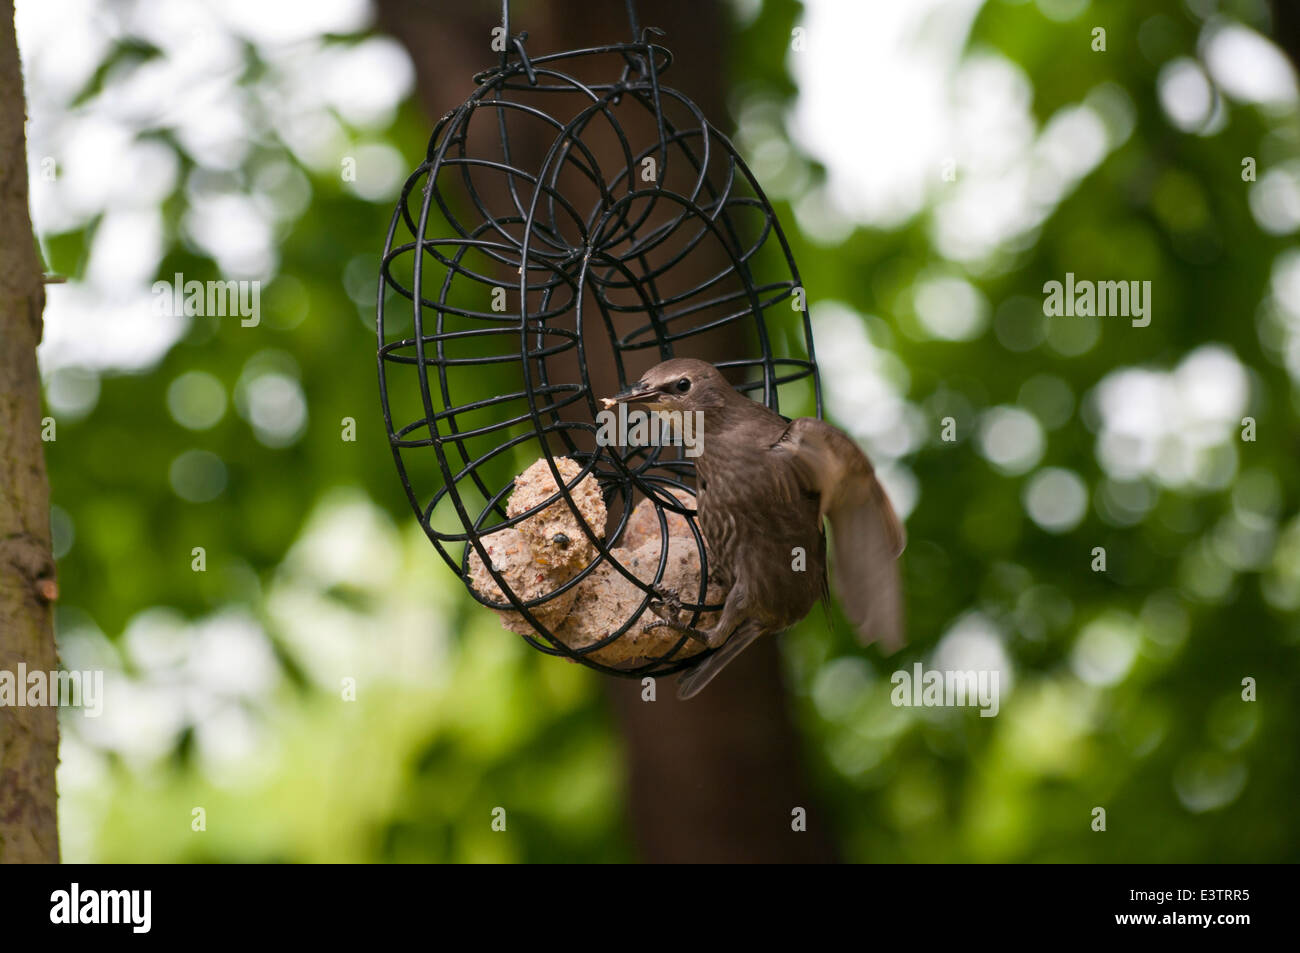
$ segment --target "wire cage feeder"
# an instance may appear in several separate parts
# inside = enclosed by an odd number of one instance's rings
[[[476,75],[473,95],[436,123],[425,159],[405,182],[386,237],[377,305],[378,365],[382,409],[400,479],[428,538],[481,604],[524,620],[520,633],[536,649],[620,676],[662,676],[697,663],[707,652],[675,632],[663,652],[622,662],[602,660],[663,596],[670,519],[684,526],[698,561],[698,588],[679,594],[683,620],[692,625],[722,600],[707,601],[708,556],[693,513],[694,461],[678,447],[609,445],[596,439],[600,398],[635,381],[646,368],[669,357],[710,356],[738,387],[779,413],[781,393],[792,386],[822,414],[810,324],[795,263],[775,213],[742,158],[688,97],[661,82],[673,56],[640,27],[629,0],[630,42],[535,56],[525,51],[526,34],[510,34],[508,3],[504,3],[499,66]],[[556,505],[580,517],[576,495],[587,478],[594,476],[608,516],[604,527],[577,520],[589,558],[575,573],[538,593],[517,593],[490,553],[493,538]],[[588,644],[577,646],[561,637],[545,609],[599,572],[615,575],[634,596],[634,608]],[[639,501],[659,534],[660,556],[652,571],[630,565],[621,544]],[[519,513],[507,512],[515,475],[530,454],[545,461],[555,491]],[[738,353],[726,361],[700,351],[701,340],[721,332]],[[496,586],[495,594],[471,584],[471,562],[478,560]]]

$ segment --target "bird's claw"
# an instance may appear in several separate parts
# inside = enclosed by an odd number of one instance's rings
[[[678,590],[674,588],[666,588],[660,591],[659,598],[651,600],[648,605],[649,610],[659,617],[659,621],[646,624],[642,631],[648,631],[658,628],[668,628],[684,634],[707,647],[713,645],[707,632],[682,623],[680,620],[684,610]]]
[[[662,590],[659,598],[651,600],[648,605],[649,610],[662,620],[675,623],[679,620],[683,610],[682,604],[677,590],[672,588]]]

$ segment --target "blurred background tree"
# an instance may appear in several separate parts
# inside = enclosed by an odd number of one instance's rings
[[[656,788],[652,743],[683,727],[636,723],[618,685],[530,650],[469,599],[430,548],[399,492],[378,412],[372,349],[376,262],[391,205],[438,115],[465,99],[473,71],[489,65],[494,5],[334,0],[284,9],[247,0],[18,0],[18,28],[28,87],[33,212],[49,269],[73,280],[50,290],[40,368],[59,439],[47,445],[62,600],[56,621],[65,666],[107,670],[105,714],[64,713],[59,783],[63,855],[67,860],[624,860],[660,857],[635,828],[671,833],[675,811],[743,827],[754,804],[807,804],[811,831],[795,849],[857,861],[1295,861],[1300,589],[1296,383],[1300,376],[1300,164],[1295,71],[1268,37],[1278,28],[1263,0],[917,0],[913,3],[753,0],[698,6],[699,21],[664,38],[680,57],[670,78],[734,136],[786,221],[812,305],[830,415],[870,451],[908,523],[909,648],[886,660],[812,618],[716,686],[780,714],[779,676],[788,683],[798,735],[765,721],[761,751],[699,745],[693,755],[716,770]],[[920,661],[928,667],[998,670],[1004,687],[999,714],[892,706],[890,674]],[[1043,316],[1043,284],[1066,277],[1151,281],[1153,320]],[[159,315],[150,286],[179,273],[186,279],[262,280],[261,321]],[[516,3],[532,50],[623,36],[621,3],[579,17],[574,4]],[[791,842],[788,809],[772,818],[774,851]],[[730,707],[695,714],[707,737]],[[505,834],[489,826],[496,806],[509,812]],[[1243,679],[1257,680],[1258,701],[1243,701]]]

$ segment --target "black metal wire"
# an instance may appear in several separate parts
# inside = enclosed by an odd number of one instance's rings
[[[679,658],[686,636],[660,657],[620,668],[590,657],[623,636],[657,595],[668,564],[668,514],[687,518],[702,567],[697,594],[683,605],[694,625],[707,606],[708,558],[693,510],[669,492],[693,494],[694,462],[660,448],[599,446],[584,327],[593,319],[604,329],[621,387],[630,383],[626,360],[648,350],[663,358],[689,355],[693,337],[721,328],[751,333],[758,354],[717,363],[745,374],[740,387],[779,412],[781,389],[808,379],[820,417],[821,395],[807,308],[788,303],[802,285],[787,240],[764,193],[732,145],[685,95],[659,82],[673,57],[639,25],[633,0],[626,0],[632,42],[530,57],[523,34],[511,36],[509,2],[502,0],[503,50],[499,67],[475,76],[476,92],[435,126],[425,159],[406,182],[387,232],[377,302],[378,368],[382,409],[401,483],[432,545],[482,605],[518,612],[537,632],[523,637],[542,652],[567,657],[609,674],[636,677],[674,673],[702,657]],[[561,500],[578,514],[572,490],[590,474],[598,479],[606,504],[621,516],[606,536],[576,519],[597,555],[575,578],[531,600],[521,600],[493,565],[483,540]],[[542,623],[532,610],[577,586],[605,562],[642,592],[641,604],[620,627],[589,647],[570,648]],[[653,501],[662,544],[654,578],[644,582],[612,554],[622,540],[638,493]],[[535,444],[559,489],[540,504],[511,518],[504,507],[514,480],[491,476]],[[510,139],[524,122],[551,137],[544,157],[528,168]],[[466,399],[478,383],[474,369],[513,368],[515,382],[502,393]],[[470,552],[475,552],[506,601],[492,601],[468,585]],[[518,306],[507,313],[486,309],[481,302],[513,280]],[[634,143],[621,118],[647,113],[655,134]],[[717,272],[687,282],[676,273],[712,256],[725,263]],[[595,84],[578,78],[578,68],[605,62],[616,79]],[[576,361],[578,382],[552,380],[561,358]],[[582,472],[567,480],[555,464],[558,454],[578,460]],[[459,531],[437,526],[439,507],[453,511]],[[636,178],[645,160],[654,160],[658,173],[649,184]]]
[[[633,43],[640,42],[642,38],[637,16],[635,4],[634,0],[626,0],[626,6],[628,19],[631,32],[631,38]]]

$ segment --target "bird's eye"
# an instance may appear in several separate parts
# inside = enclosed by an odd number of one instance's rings
[[[566,534],[558,533],[553,536],[553,542],[561,549],[567,549],[571,542],[570,538]]]
[[[689,378],[683,378],[676,382],[675,388],[677,392],[682,393],[688,392],[691,387],[691,382]]]

